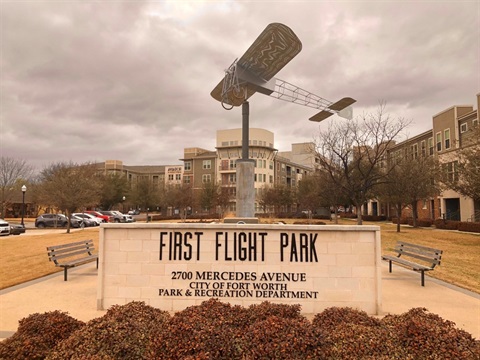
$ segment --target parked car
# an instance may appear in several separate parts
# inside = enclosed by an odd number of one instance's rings
[[[72,213],[74,214],[71,214],[84,219],[88,219],[94,222],[93,226],[99,226],[102,222],[106,222],[105,221],[104,219],[93,215],[88,213]]]
[[[119,211],[112,211],[114,214],[122,216],[124,219],[123,223],[124,222],[134,222],[135,220],[131,214],[124,214]]]
[[[0,219],[0,236],[8,236],[10,233],[10,226],[8,222],[3,219]]]
[[[86,210],[85,213],[90,214],[94,216],[98,217],[104,220],[104,222],[114,222],[113,216],[107,215],[104,214],[98,211],[90,210]]]
[[[130,215],[138,215],[140,214],[140,210],[136,209],[131,209],[133,210],[129,210],[127,214]]]
[[[10,235],[19,235],[26,232],[26,228],[24,226],[15,224],[10,224]]]
[[[123,215],[123,214],[120,213],[115,211],[105,211],[101,210],[100,213],[104,215],[107,215],[113,218],[113,222],[118,223],[122,222],[126,222],[126,220]]]
[[[71,216],[72,219],[75,219],[83,223],[85,227],[90,227],[97,226],[97,223],[91,219],[89,218],[84,218],[80,216],[75,216],[77,215],[73,214]]]
[[[68,219],[65,215],[61,214],[44,214],[37,217],[35,221],[35,227],[41,228],[50,227],[67,227],[68,223]],[[71,227],[75,228],[84,227],[84,222],[78,219],[72,218],[70,222]]]

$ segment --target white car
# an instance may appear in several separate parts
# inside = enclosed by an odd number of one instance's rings
[[[130,222],[134,222],[135,220],[132,215],[126,214],[124,214],[119,211],[110,211],[113,213],[123,217],[124,218],[124,222],[128,223]]]
[[[8,222],[3,219],[0,219],[0,236],[8,236],[10,233],[10,226]]]
[[[87,213],[73,213],[72,215],[79,217],[83,219],[88,219],[96,224],[95,225],[95,226],[99,226],[104,220],[103,219]]]

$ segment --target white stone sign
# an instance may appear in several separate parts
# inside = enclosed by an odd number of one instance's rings
[[[186,224],[176,223],[134,224],[102,224],[100,231],[99,262],[99,275],[97,295],[97,309],[106,309],[115,304],[121,305],[133,301],[143,301],[147,304],[168,311],[178,311],[212,298],[238,305],[247,306],[267,301],[286,304],[301,304],[303,313],[318,313],[331,306],[347,306],[363,310],[370,314],[380,314],[381,309],[380,230],[375,226],[228,224]]]

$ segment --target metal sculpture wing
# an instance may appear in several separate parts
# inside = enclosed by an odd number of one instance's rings
[[[222,103],[222,106],[228,105],[230,110],[235,106],[239,106],[257,92],[274,97],[281,100],[288,101],[322,110],[310,118],[311,121],[321,121],[334,114],[350,119],[353,117],[350,105],[357,101],[348,97],[333,103],[287,82],[273,77],[302,50],[302,45],[299,39],[289,27],[279,23],[272,23],[267,26],[240,59],[234,61],[232,65],[225,71],[225,76],[211,92],[211,96]]]
[[[273,23],[268,25],[248,49],[242,57],[234,62],[226,72],[226,75],[214,89],[211,93],[212,97],[221,102],[235,106],[239,106],[257,91],[261,92],[268,95],[273,91],[268,83],[273,77],[277,73],[301,51],[302,45],[298,38],[289,27],[279,23]]]

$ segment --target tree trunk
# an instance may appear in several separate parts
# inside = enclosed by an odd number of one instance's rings
[[[362,205],[357,205],[356,203],[355,208],[356,206],[357,216],[357,225],[362,225],[363,223],[362,217],[361,208]]]
[[[413,226],[414,227],[416,228],[418,226],[417,223],[418,213],[417,206],[417,202],[415,201],[411,203],[412,208]]]
[[[401,209],[401,204],[397,204],[396,206],[397,222],[397,232],[400,232],[400,227],[401,229],[400,225]]]

